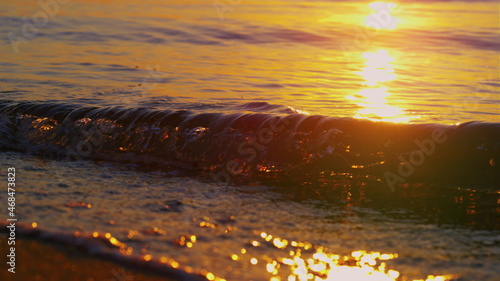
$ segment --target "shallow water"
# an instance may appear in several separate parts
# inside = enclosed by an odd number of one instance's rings
[[[258,185],[240,185],[216,194],[218,186],[213,183],[204,183],[201,178],[174,177],[164,172],[149,173],[135,171],[127,167],[81,161],[68,162],[48,160],[15,153],[2,153],[2,160],[18,168],[18,206],[19,220],[26,223],[36,222],[39,228],[58,233],[94,233],[102,237],[108,233],[124,244],[121,248],[124,255],[138,255],[146,259],[161,259],[188,272],[209,273],[228,280],[268,280],[273,277],[304,276],[300,270],[319,276],[332,278],[336,276],[342,280],[394,280],[384,274],[384,279],[373,275],[362,277],[365,272],[380,271],[395,277],[389,270],[398,271],[404,280],[424,279],[431,275],[442,276],[449,280],[460,275],[460,280],[495,280],[499,273],[497,263],[500,253],[500,234],[498,226],[497,200],[487,193],[434,186],[443,190],[433,191],[421,186],[408,186],[403,194],[373,192],[374,183],[352,180],[332,181],[326,186],[309,186],[281,188]],[[300,258],[306,262],[311,257],[315,263],[327,265],[326,270],[315,269],[313,265],[301,266]],[[375,256],[366,256],[364,268],[358,259],[364,255],[360,251],[378,253],[380,260]],[[385,270],[378,268],[383,261],[386,265]],[[251,264],[254,257],[258,263]],[[2,164],[2,171],[8,167]],[[0,198],[6,200],[4,193]]]
[[[20,223],[62,240],[69,235],[108,239],[121,257],[134,257],[137,264],[154,261],[211,279],[243,280],[497,280],[500,275],[500,197],[500,85],[498,55],[498,2],[408,2],[372,4],[358,1],[143,1],[139,4],[124,4],[119,1],[72,1],[60,5],[47,24],[23,35],[23,17],[30,18],[42,9],[35,1],[24,0],[3,4],[0,13],[0,33],[9,36],[0,46],[0,157],[1,175],[6,177],[6,167],[16,167],[18,183],[17,198]],[[108,248],[99,244],[88,247],[92,252]],[[366,30],[366,22],[381,28]],[[6,194],[0,193],[0,202],[7,202]]]

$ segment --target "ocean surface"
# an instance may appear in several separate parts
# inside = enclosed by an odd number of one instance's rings
[[[7,168],[16,168],[16,208],[19,235],[71,245],[127,266],[147,268],[181,280],[454,280],[500,280],[500,51],[499,6],[497,1],[408,1],[386,2],[351,1],[151,0],[136,1],[45,1],[22,0],[2,3],[0,10],[0,175],[7,182]],[[2,207],[2,231],[6,231],[7,209]],[[7,192],[0,192],[0,205],[7,206]]]

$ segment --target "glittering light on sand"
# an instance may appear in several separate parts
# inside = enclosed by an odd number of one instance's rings
[[[180,236],[179,239],[176,240],[175,243],[176,244],[180,246],[185,246],[188,248],[192,248],[197,239],[195,235],[182,235],[184,236]]]
[[[208,222],[202,221],[202,223],[201,221],[199,225],[200,227],[215,228],[216,226],[217,225]]]
[[[140,233],[137,231],[133,230],[129,230],[128,233],[127,237],[130,239],[134,238],[133,237],[138,235]]]
[[[362,251],[364,250],[353,251],[350,255],[345,256],[329,253],[326,248],[306,242],[289,241],[266,233],[261,233],[261,237],[266,245],[285,250],[290,255],[286,257],[278,257],[273,259],[268,256],[262,258],[267,261],[264,263],[265,269],[268,273],[274,275],[268,280],[280,280],[284,273],[288,281],[316,280],[355,281],[395,281],[402,276],[399,271],[387,267],[386,261],[393,260],[399,256],[396,254]],[[453,276],[434,276],[430,275],[425,279],[413,281],[443,281],[450,280]],[[258,265],[258,258],[252,257],[249,262],[254,265]],[[237,255],[233,255],[232,260],[238,260]]]
[[[109,240],[111,244],[115,245],[116,246],[121,247],[123,244],[117,239],[113,237],[112,236]]]
[[[273,265],[274,264],[268,263],[266,266],[266,270],[270,273],[272,273],[275,269]]]
[[[286,247],[288,245],[288,241],[284,239],[282,240],[278,238],[275,238],[273,241],[274,246],[281,249]]]
[[[64,206],[71,208],[88,208],[88,209],[92,208],[92,204],[84,202],[70,202],[72,203],[68,203]]]
[[[157,227],[152,227],[154,228],[147,228],[146,230],[142,231],[147,234],[160,235],[165,235],[167,233],[166,230],[161,229]],[[138,234],[137,232],[136,236]]]
[[[133,248],[131,247],[127,247],[123,252],[123,254],[127,255],[131,255],[133,252]]]
[[[175,261],[171,261],[170,265],[174,268],[178,268],[179,267],[179,263]]]

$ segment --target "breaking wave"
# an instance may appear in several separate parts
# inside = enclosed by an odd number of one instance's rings
[[[409,181],[451,183],[500,184],[500,123],[471,122],[452,126],[436,124],[406,124],[375,122],[369,120],[278,112],[250,113],[196,113],[186,110],[153,110],[146,108],[102,107],[89,107],[72,104],[0,101],[0,150],[11,150],[53,157],[64,157],[77,160],[92,159],[134,163],[162,169],[176,168],[203,173],[209,172],[213,179],[228,183],[229,177],[236,176],[241,178],[259,176],[275,179],[300,179],[322,175],[341,175],[369,177],[379,181],[386,181],[391,185]],[[245,104],[242,108],[260,108],[262,104]],[[267,103],[264,108],[275,108]]]

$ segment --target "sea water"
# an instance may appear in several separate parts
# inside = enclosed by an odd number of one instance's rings
[[[500,122],[498,3],[491,1],[386,2],[338,1],[146,1],[125,4],[118,1],[48,1],[43,4],[26,0],[2,4],[0,33],[4,35],[0,73],[0,165],[6,180],[8,167],[17,168],[17,207],[22,233],[41,232],[35,235],[66,241],[87,236],[86,248],[93,253],[112,252],[107,257],[118,260],[129,257],[138,265],[150,262],[210,279],[252,280],[498,280],[500,251],[499,195],[500,171]],[[0,193],[0,202],[7,202],[7,194]]]

